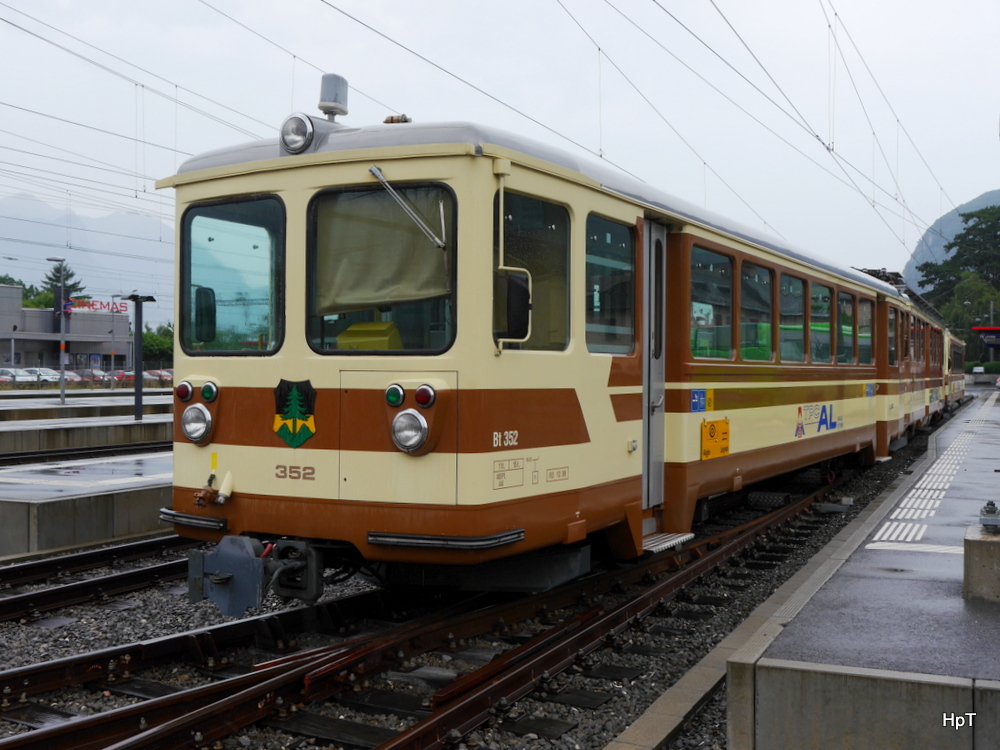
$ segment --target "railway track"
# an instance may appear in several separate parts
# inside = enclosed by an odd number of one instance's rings
[[[172,535],[136,542],[41,559],[0,567],[0,621],[38,617],[40,613],[75,604],[84,603],[151,586],[161,581],[183,579],[187,573],[187,560],[183,559],[82,579],[77,578],[78,574],[161,556],[197,546],[195,542]],[[54,578],[58,583],[50,587],[21,592],[13,586],[35,585]]]
[[[586,669],[602,674],[593,655],[622,640],[643,641],[648,631],[635,627],[644,621],[698,611],[698,596],[682,604],[682,592],[701,576],[728,564],[805,509],[816,498],[810,497],[753,521],[621,570],[605,572],[535,597],[449,602],[440,609],[392,626],[383,622],[372,635],[329,638],[346,621],[386,611],[383,595],[374,592],[216,627],[0,673],[0,719],[35,729],[0,741],[0,748],[127,748],[208,747],[253,724],[311,737],[343,747],[423,748],[450,745],[485,723],[503,721],[514,727],[515,702],[534,691],[558,700],[558,675],[568,669]],[[109,694],[127,694],[132,704],[71,721],[38,700],[43,694],[77,685]],[[432,666],[447,657],[453,663],[468,663],[470,644],[479,644],[478,668],[457,671],[455,680],[426,691],[413,686],[435,684],[421,673],[442,674]],[[143,675],[179,662],[200,675],[194,688]],[[329,634],[321,646],[281,655],[293,648],[294,632],[309,629]],[[407,716],[386,727],[350,718],[363,709]],[[560,697],[592,705],[600,695]],[[530,732],[544,731],[537,722],[521,727]],[[608,664],[610,679],[621,674]]]

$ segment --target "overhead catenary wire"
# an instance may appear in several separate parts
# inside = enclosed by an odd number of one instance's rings
[[[639,88],[614,60],[604,53],[604,57],[675,135],[702,163],[705,169],[709,171],[748,209],[767,227],[779,235],[782,239],[786,239],[757,212],[708,162],[665,116],[646,94]],[[576,25],[600,52],[601,46],[564,4],[561,0],[555,0]]]
[[[205,0],[197,0],[202,4],[262,40],[278,49],[291,57],[293,61],[293,89],[294,87],[294,61],[300,61],[321,73],[330,72],[292,52],[265,35],[211,4]],[[376,104],[399,115],[399,110],[395,109],[352,85],[348,85],[350,89]]]
[[[892,114],[898,126],[904,134],[932,178],[953,209],[957,209],[957,204],[950,197],[903,123],[883,89],[854,40],[849,30],[841,21],[840,25],[858,56],[858,57],[889,110]],[[831,8],[836,13],[832,0],[827,0]]]
[[[141,81],[135,79],[100,62],[45,37],[27,28],[8,19],[0,17],[0,22],[5,23],[20,31],[104,71],[111,75],[134,85],[143,85]],[[152,87],[145,86],[150,92],[169,101],[175,101],[184,107],[219,124],[238,131],[249,137],[258,138],[259,134],[241,127],[232,122],[212,114],[191,104],[178,100],[166,93]],[[115,59],[137,68],[148,75],[152,75],[165,81],[163,78],[131,64],[112,55],[110,56]],[[98,48],[75,37],[71,38],[94,49]],[[0,2],[0,6],[15,10],[4,3]],[[57,30],[51,25],[38,21],[49,28]],[[264,126],[270,128],[266,123],[260,122]],[[24,14],[33,20],[38,20]]]
[[[858,191],[858,185],[852,180],[829,169],[751,112],[679,57],[660,40],[611,3],[610,0],[603,0],[607,5],[660,49],[742,113],[813,165],[853,191]],[[870,182],[873,189],[892,199],[893,195],[875,182],[862,171],[845,161],[844,166],[854,171],[860,179]],[[884,203],[876,201],[881,208],[900,218],[906,219]],[[790,117],[781,106],[765,95],[774,105],[786,115]],[[819,138],[813,133],[809,133],[815,139]],[[803,123],[796,122],[801,128]]]
[[[801,116],[794,116],[783,108],[719,53],[657,0],[651,0],[654,4],[755,90],[762,95],[795,123],[807,131],[813,139],[823,145],[825,150],[840,170],[851,189],[866,199],[879,219],[911,256],[913,251],[906,248],[905,239],[889,223],[878,208],[881,204],[868,200],[866,193],[852,176],[848,169],[868,180],[863,171],[857,168],[841,154],[835,151],[830,144],[824,144],[820,135]],[[933,229],[931,223],[917,217],[899,197],[898,192],[894,195],[880,187],[884,194],[890,197],[912,216],[914,223],[925,231]],[[713,3],[714,7],[747,50],[772,82],[773,78],[747,44],[717,6]],[[787,97],[779,86],[783,96]],[[871,179],[872,185],[877,184]]]

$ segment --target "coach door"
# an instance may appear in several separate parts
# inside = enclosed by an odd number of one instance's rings
[[[647,221],[645,225],[645,288],[643,298],[643,329],[646,339],[644,349],[643,406],[644,463],[643,478],[643,507],[648,508],[661,505],[663,500],[665,430],[664,426],[665,396],[664,340],[665,312],[664,307],[666,228],[662,225]]]

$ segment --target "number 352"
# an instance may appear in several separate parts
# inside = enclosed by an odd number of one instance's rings
[[[315,480],[315,467],[304,466],[306,467],[295,466],[277,465],[275,468],[275,475],[277,479],[308,480]]]

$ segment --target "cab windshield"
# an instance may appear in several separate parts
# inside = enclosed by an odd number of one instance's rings
[[[284,253],[284,207],[276,197],[265,197],[240,201],[192,206],[184,215],[181,234],[180,339],[184,351],[190,354],[260,355],[276,351],[282,340],[281,294]]]
[[[392,185],[393,192],[382,186],[320,193],[311,203],[307,271],[308,288],[307,319],[309,344],[318,353],[434,353],[446,350],[454,339],[455,221],[454,196],[442,185]]]

